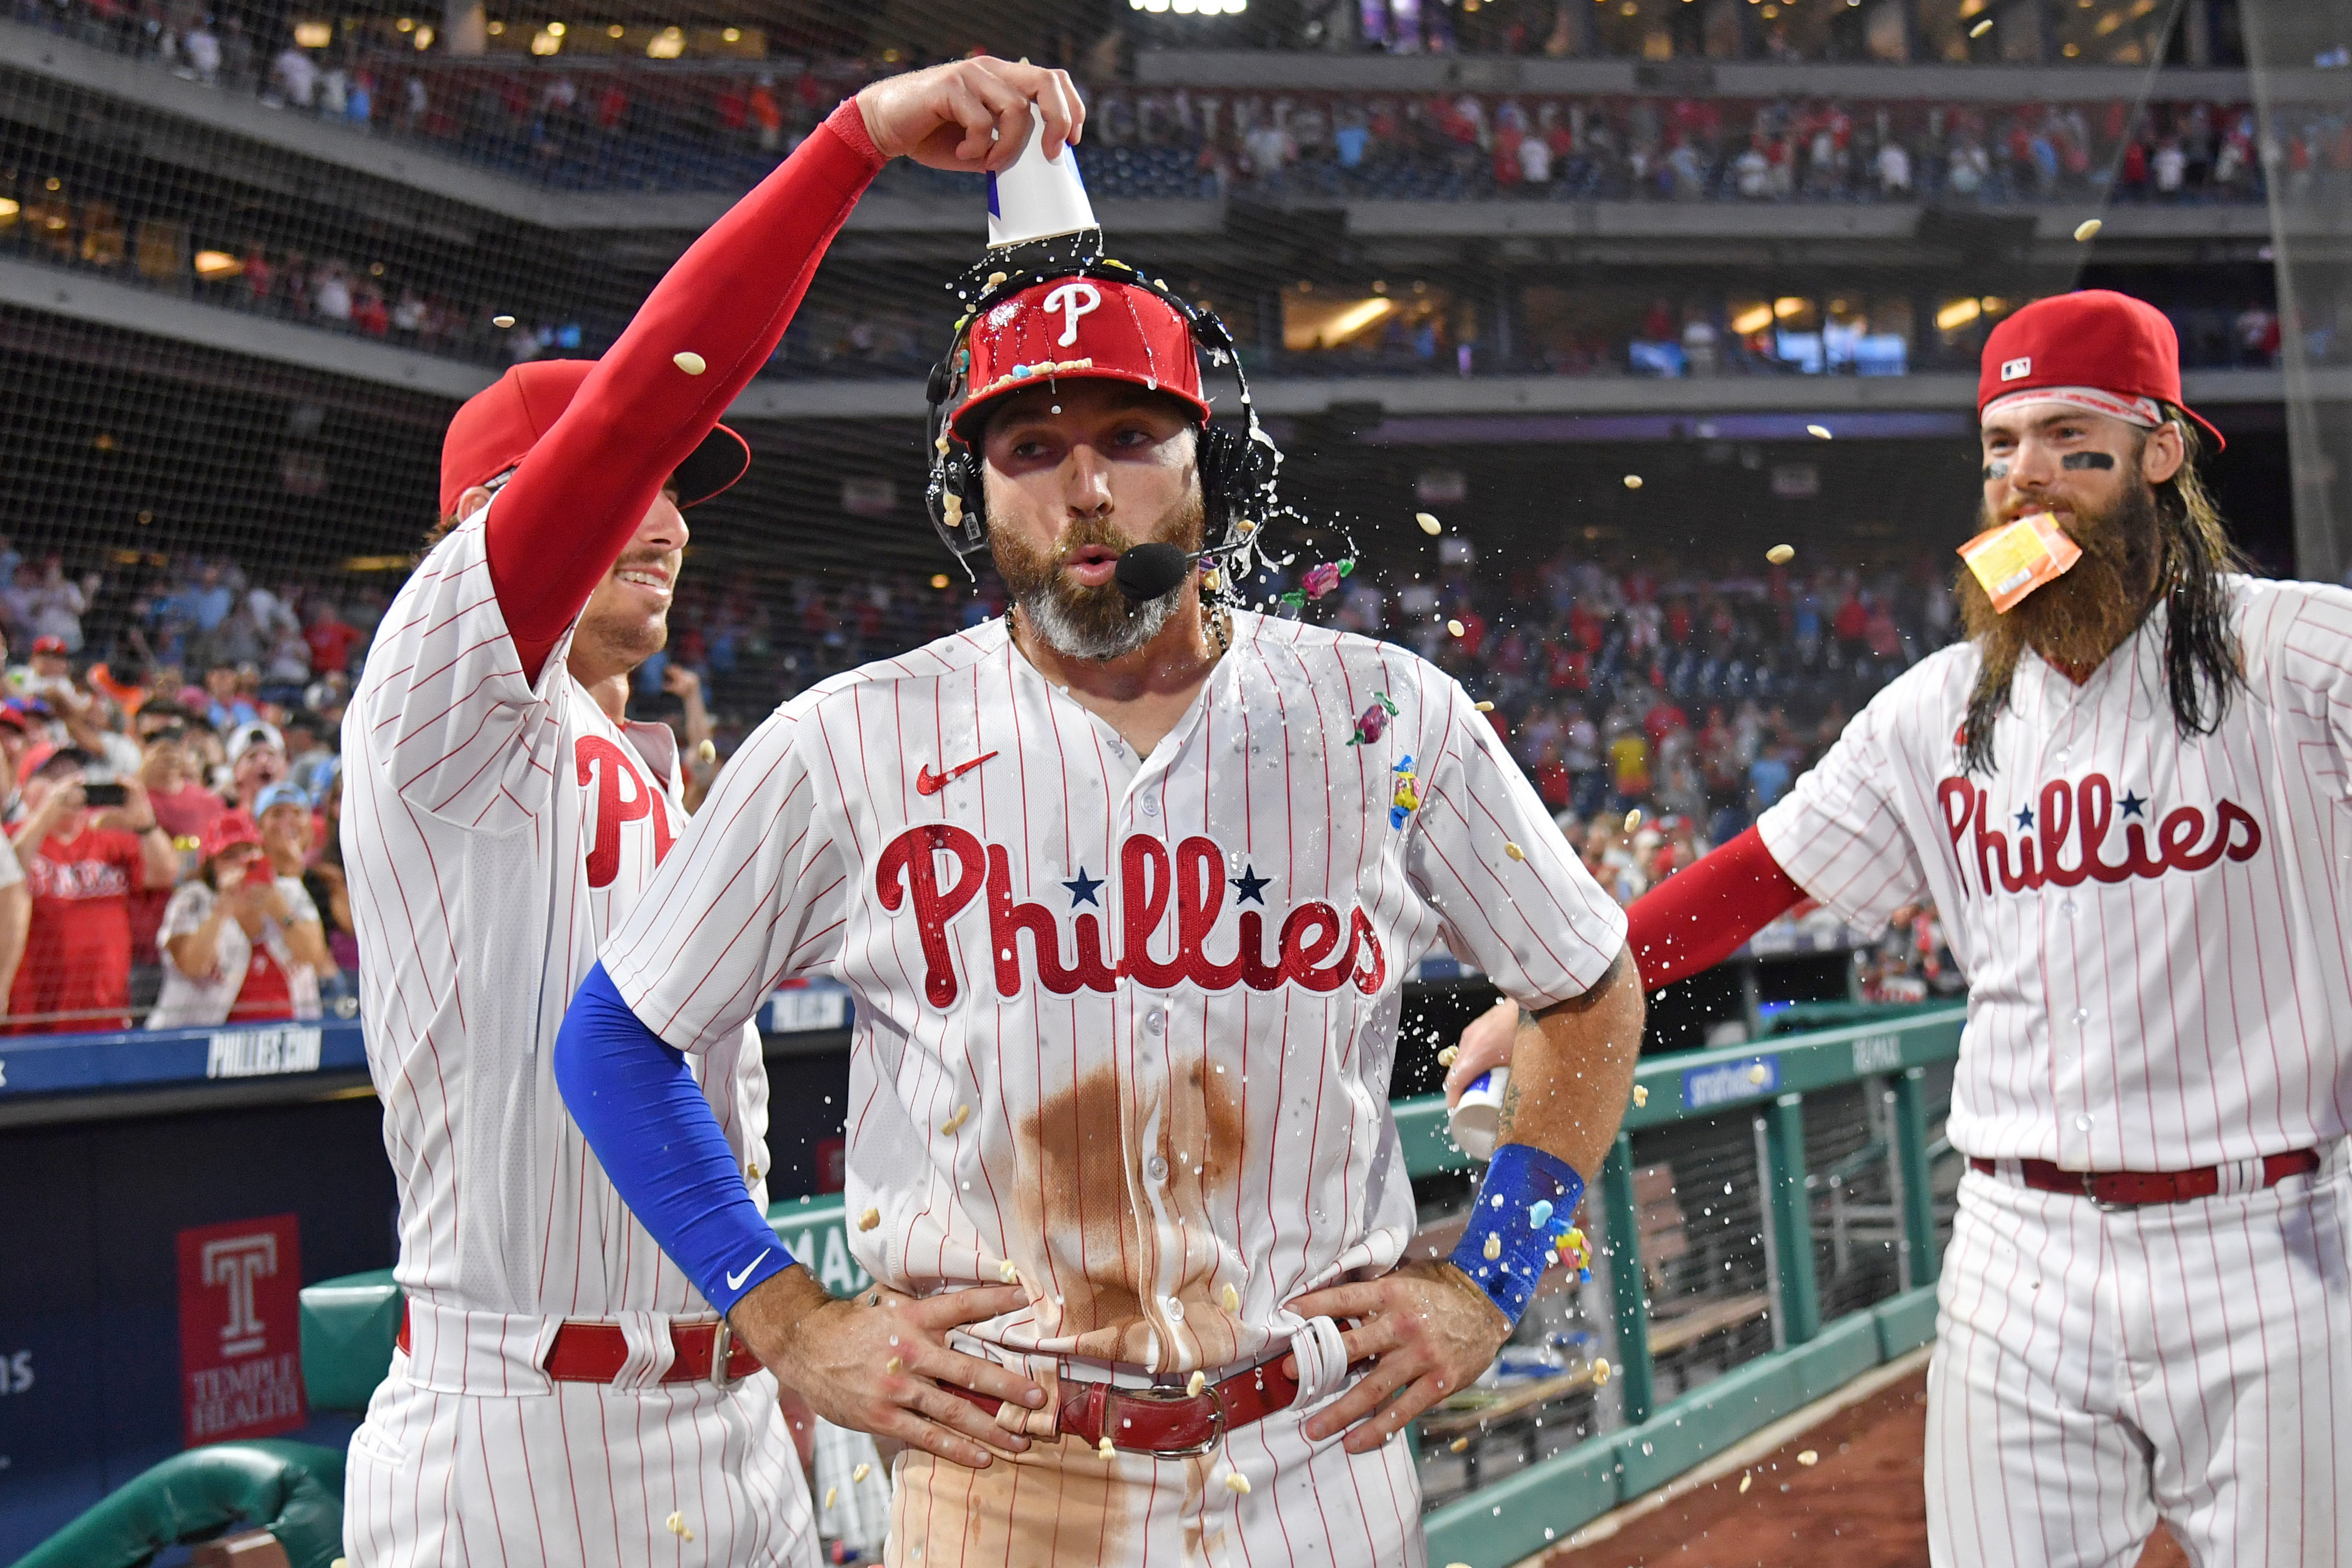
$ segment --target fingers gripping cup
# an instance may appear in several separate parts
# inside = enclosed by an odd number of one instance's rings
[[[1510,1074],[1507,1068],[1495,1068],[1473,1081],[1449,1113],[1449,1128],[1454,1140],[1464,1152],[1480,1162],[1490,1159],[1495,1147],[1501,1107]]]

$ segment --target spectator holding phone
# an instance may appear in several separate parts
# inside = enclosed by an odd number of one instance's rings
[[[9,996],[10,1033],[74,1032],[129,1028],[131,949],[130,895],[136,887],[168,888],[176,879],[178,860],[139,781],[84,783],[89,753],[42,745],[26,753],[20,772],[26,815],[13,831],[14,852],[32,902],[30,930]]]
[[[320,975],[332,970],[317,910],[299,878],[275,876],[260,829],[243,812],[229,812],[216,821],[204,841],[199,876],[178,889],[165,913],[158,940],[164,962],[162,994],[147,1027],[163,1028],[266,1022],[320,1017]]]

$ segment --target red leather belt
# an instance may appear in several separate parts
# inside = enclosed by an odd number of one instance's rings
[[[541,1369],[553,1381],[608,1384],[620,1375],[630,1354],[624,1331],[614,1322],[566,1321],[559,1326]],[[720,1323],[672,1323],[669,1331],[674,1352],[673,1363],[659,1380],[663,1385],[711,1380],[714,1349],[730,1325]],[[757,1355],[744,1343],[733,1339],[730,1330],[724,1336],[724,1375],[715,1380],[722,1386],[761,1370]],[[404,1354],[410,1350],[411,1339],[407,1310],[404,1302],[395,1343]]]
[[[2214,1166],[2164,1173],[2122,1172],[2088,1173],[2064,1170],[2047,1161],[2030,1159],[2018,1162],[2024,1185],[2036,1190],[2086,1197],[2105,1207],[2135,1207],[2168,1204],[2217,1195],[2221,1187],[2221,1170]],[[2260,1186],[2266,1187],[2291,1176],[2317,1172],[2323,1161],[2315,1150],[2299,1150],[2263,1158]],[[1969,1166],[1981,1174],[1999,1175],[2000,1162],[1971,1156]]]
[[[1108,1383],[1062,1379],[1057,1431],[1096,1448],[1108,1434],[1114,1448],[1167,1458],[1197,1456],[1213,1450],[1223,1434],[1248,1426],[1294,1404],[1299,1383],[1281,1371],[1284,1357],[1278,1356],[1207,1387],[1196,1396],[1173,1389],[1117,1387]],[[1003,1404],[999,1399],[954,1385],[941,1386],[993,1415]]]

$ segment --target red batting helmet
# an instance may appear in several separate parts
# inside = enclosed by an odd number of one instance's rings
[[[1174,396],[1204,423],[1211,414],[1202,392],[1197,353],[1191,326],[1168,299],[1142,284],[1094,275],[1049,277],[988,306],[970,325],[964,338],[963,396],[950,418],[956,434],[968,443],[975,438],[978,414],[992,401],[1044,380],[1103,379],[1121,381]]]
[[[1980,365],[1979,402],[1980,418],[1993,404],[2032,392],[2049,392],[2053,401],[2075,402],[2144,425],[2154,423],[2145,405],[2151,402],[2174,406],[2209,434],[2217,452],[2225,444],[2219,430],[2183,403],[2177,333],[2168,319],[2149,303],[2110,290],[2090,289],[2048,298],[2024,306],[1989,333]],[[2100,396],[2059,398],[2056,393],[2090,392]]]
[[[454,416],[444,441],[440,483],[440,508],[443,516],[453,516],[464,493],[513,469],[559,419],[597,363],[593,361],[543,360],[515,365],[489,387],[467,401]],[[692,507],[724,491],[737,482],[751,465],[748,445],[739,434],[721,423],[678,466],[674,473],[681,507]]]

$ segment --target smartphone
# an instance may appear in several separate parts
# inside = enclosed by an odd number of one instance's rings
[[[128,796],[125,786],[120,782],[92,782],[83,785],[85,802],[89,807],[102,809],[121,807],[127,804]]]

